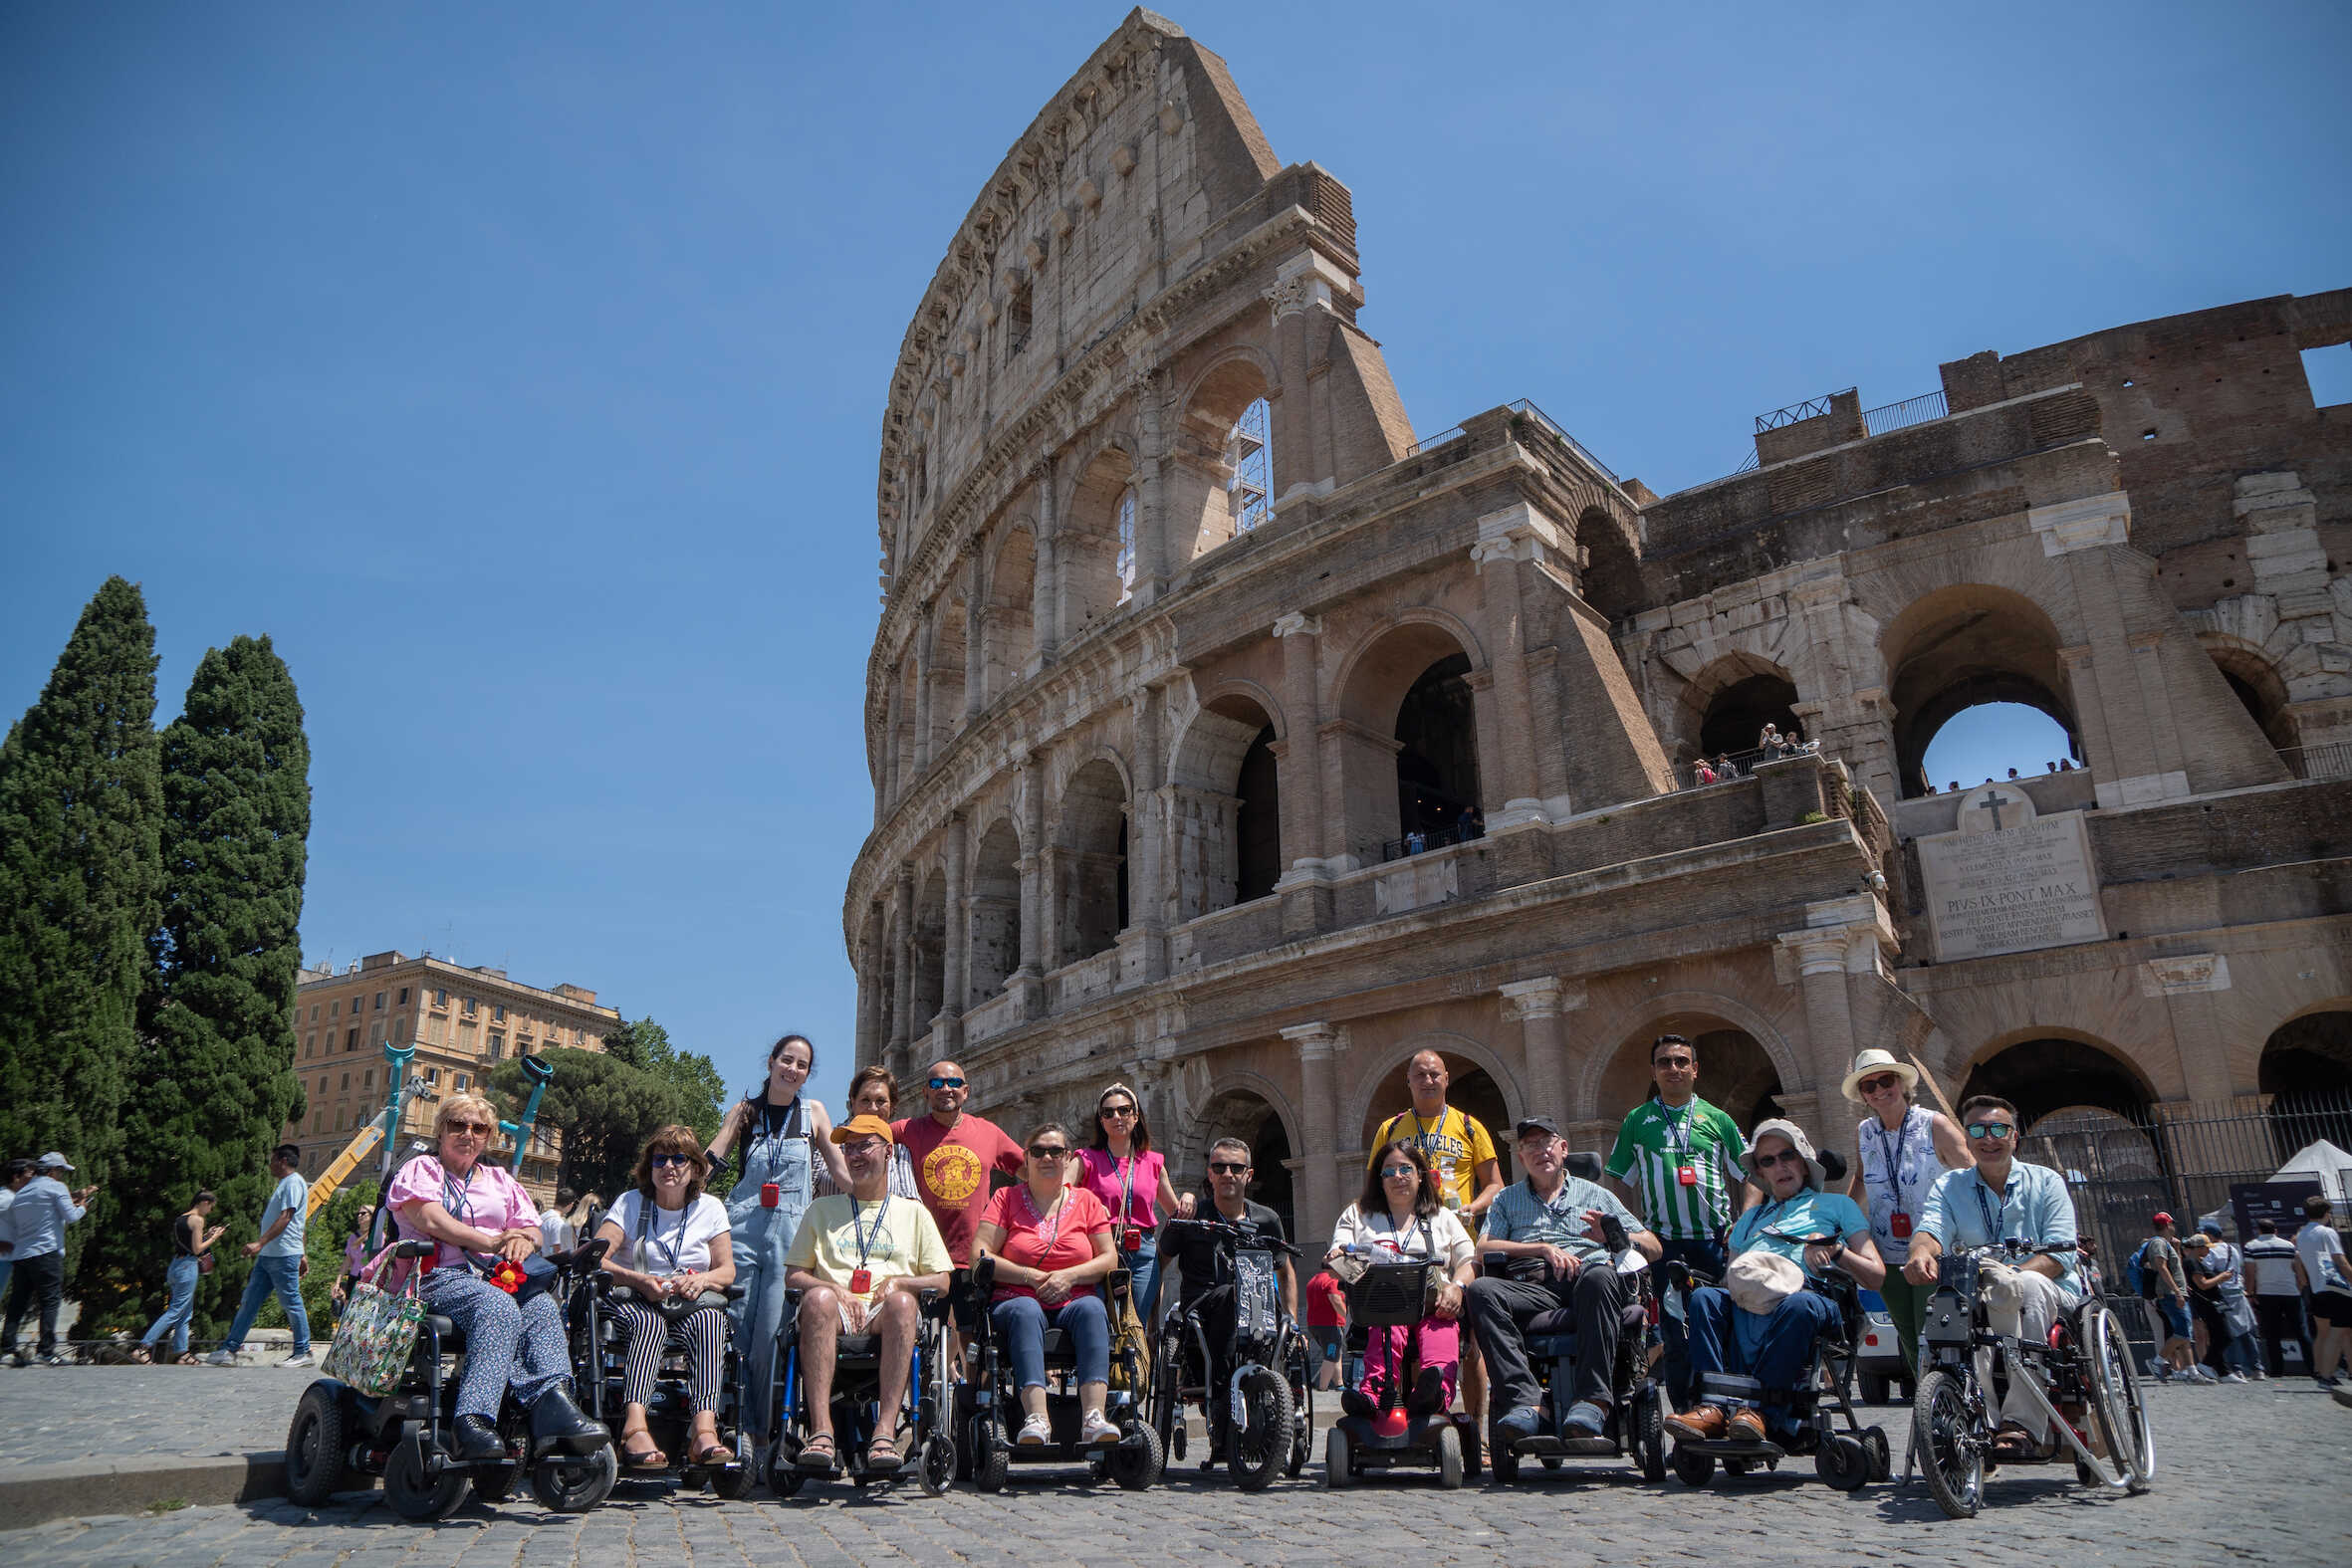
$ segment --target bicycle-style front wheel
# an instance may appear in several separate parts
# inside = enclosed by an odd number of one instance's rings
[[[2137,1494],[2150,1489],[2156,1469],[2156,1448],[2127,1339],[2113,1312],[2094,1302],[2082,1313],[2079,1340],[2093,1419],[2097,1422],[2111,1461],[2122,1470],[2126,1488]]]
[[[1950,1370],[1938,1369],[1923,1373],[1914,1403],[1914,1438],[1931,1494],[1950,1518],[1973,1518],[1983,1503],[1984,1446],[1962,1377]]]

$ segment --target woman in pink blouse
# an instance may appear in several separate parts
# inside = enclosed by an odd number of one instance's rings
[[[502,1260],[520,1263],[542,1246],[537,1205],[509,1173],[480,1158],[497,1132],[497,1114],[488,1100],[468,1093],[444,1099],[433,1122],[437,1153],[416,1156],[399,1169],[385,1197],[402,1239],[430,1239],[440,1244],[420,1283],[428,1308],[451,1319],[467,1341],[451,1445],[455,1457],[472,1460],[496,1457],[503,1450],[496,1428],[501,1396],[511,1382],[521,1407],[530,1412],[534,1454],[558,1449],[586,1455],[610,1442],[606,1429],[581,1412],[571,1397],[566,1333],[558,1303],[544,1289],[521,1301],[486,1277]]]
[[[1070,1184],[1093,1194],[1111,1218],[1119,1267],[1129,1270],[1135,1309],[1146,1327],[1152,1323],[1160,1287],[1155,1232],[1161,1214],[1189,1218],[1195,1205],[1191,1194],[1178,1196],[1167,1174],[1165,1156],[1151,1148],[1151,1136],[1137,1096],[1126,1084],[1115,1082],[1099,1094],[1092,1146],[1079,1151],[1067,1171]]]

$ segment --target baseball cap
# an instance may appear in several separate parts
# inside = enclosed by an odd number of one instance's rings
[[[62,1152],[52,1151],[41,1157],[38,1163],[39,1169],[62,1169],[70,1172],[75,1169],[67,1160]]]
[[[886,1143],[895,1142],[889,1123],[867,1112],[834,1127],[830,1135],[830,1141],[837,1145],[866,1136],[878,1136]]]
[[[1515,1124],[1515,1137],[1523,1139],[1537,1133],[1554,1137],[1561,1136],[1554,1120],[1546,1116],[1529,1116],[1522,1119]]]
[[[2207,1220],[2200,1225],[2200,1232],[2219,1239],[2224,1234],[2223,1228],[2219,1222],[2214,1220]]]
[[[2151,1224],[2155,1226],[2167,1226],[2173,1224],[2173,1218],[2168,1212],[2158,1211],[2151,1216]]]

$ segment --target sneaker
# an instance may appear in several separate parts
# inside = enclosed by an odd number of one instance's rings
[[[1103,1447],[1114,1446],[1121,1441],[1121,1432],[1101,1412],[1088,1412],[1082,1424],[1081,1441],[1084,1445]]]
[[[205,1365],[219,1367],[233,1367],[239,1365],[237,1353],[224,1348],[216,1350],[203,1359]]]
[[[304,1368],[316,1365],[316,1357],[312,1351],[306,1350],[289,1356],[277,1364],[280,1368]]]
[[[1016,1440],[1017,1446],[1024,1448],[1043,1447],[1050,1443],[1052,1436],[1050,1419],[1044,1415],[1031,1415],[1024,1421]]]
[[[2220,1379],[2221,1382],[2233,1384],[2246,1384],[2249,1380],[2241,1373],[2234,1370]]]
[[[2159,1383],[2169,1383],[2173,1375],[2169,1364],[2160,1359],[2152,1357],[2146,1367],[2147,1376],[2153,1381]]]
[[[1540,1408],[1532,1404],[1514,1406],[1496,1420],[1495,1428],[1498,1435],[1509,1440],[1518,1440],[1533,1436],[1540,1428],[1542,1420]]]
[[[1562,1424],[1562,1437],[1594,1439],[1604,1436],[1607,1417],[1604,1408],[1591,1401],[1579,1401],[1568,1410]]]
[[[74,1365],[75,1361],[70,1355],[54,1352],[38,1356],[36,1364],[48,1367],[65,1367]]]

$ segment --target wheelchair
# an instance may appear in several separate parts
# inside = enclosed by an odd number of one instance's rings
[[[470,1491],[487,1502],[503,1501],[526,1471],[536,1500],[554,1512],[583,1512],[604,1500],[618,1475],[617,1456],[608,1435],[586,1449],[559,1442],[536,1446],[530,1436],[530,1416],[507,1391],[496,1424],[506,1452],[493,1459],[459,1460],[448,1447],[465,1352],[464,1338],[449,1318],[427,1309],[399,1387],[381,1398],[364,1395],[337,1379],[319,1378],[303,1393],[285,1445],[289,1498],[316,1507],[337,1492],[381,1476],[387,1501],[404,1518],[420,1521],[444,1519],[461,1507]],[[557,1271],[556,1290],[568,1293],[599,1265],[607,1244],[599,1240],[550,1257]],[[432,1241],[413,1240],[397,1243],[393,1255],[412,1264],[436,1251]]]
[[[2009,1239],[1994,1246],[1943,1255],[1938,1289],[1929,1301],[1921,1332],[1921,1376],[1914,1402],[1913,1445],[1904,1469],[1907,1483],[1916,1459],[1936,1501],[1949,1518],[1972,1518],[1983,1504],[2000,1391],[2022,1385],[2057,1439],[2029,1456],[2003,1456],[2001,1464],[2054,1462],[2071,1457],[2080,1484],[2140,1494],[2151,1488],[2156,1470],[2156,1451],[2124,1328],[2096,1297],[2055,1319],[2044,1343],[1996,1334],[1990,1329],[1981,1276],[1985,1262],[2019,1263],[2032,1256],[2070,1252],[2073,1244],[2040,1245]],[[1977,1350],[1993,1351],[1996,1388],[1987,1389],[1978,1377]]]
[[[1423,1294],[1428,1262],[1376,1262],[1347,1287],[1350,1348],[1356,1348],[1361,1331],[1400,1326],[1408,1328],[1404,1360],[1390,1378],[1380,1411],[1369,1419],[1344,1414],[1328,1433],[1325,1443],[1324,1482],[1327,1489],[1344,1489],[1362,1475],[1408,1466],[1436,1467],[1441,1486],[1453,1490],[1481,1472],[1482,1456],[1477,1420],[1465,1411],[1409,1415],[1403,1404],[1419,1375]]]
[[[956,1479],[957,1453],[951,1430],[955,1385],[948,1345],[949,1310],[943,1291],[928,1288],[918,1295],[919,1312],[906,1391],[899,1410],[880,1411],[881,1337],[878,1332],[841,1333],[836,1341],[830,1416],[836,1452],[854,1488],[885,1490],[912,1468],[925,1495],[943,1496]],[[778,1499],[793,1499],[817,1473],[799,1468],[799,1458],[811,1433],[801,1372],[799,1314],[804,1291],[788,1287],[774,1365],[768,1481]],[[868,1467],[865,1451],[884,1427],[905,1439],[898,1445],[903,1460],[896,1470],[874,1471]]]
[[[1079,1444],[1082,1411],[1078,1399],[1075,1352],[1064,1331],[1049,1323],[1043,1336],[1052,1442],[1026,1449],[1010,1441],[1007,1428],[1017,1426],[1023,1412],[1009,1357],[1005,1354],[990,1307],[994,1291],[995,1258],[978,1257],[952,1295],[975,1380],[958,1391],[957,1429],[965,1438],[957,1450],[977,1487],[987,1493],[1004,1490],[1012,1464],[1086,1462],[1092,1481],[1113,1480],[1124,1490],[1148,1490],[1163,1474],[1165,1453],[1159,1434],[1146,1419],[1140,1395],[1145,1383],[1133,1356],[1123,1368],[1114,1325],[1131,1289],[1128,1270],[1113,1270],[1102,1283],[1114,1326],[1110,1384],[1105,1401],[1105,1417],[1120,1429],[1121,1439],[1115,1447],[1090,1447]]]
[[[755,1471],[748,1437],[741,1429],[743,1405],[742,1360],[729,1330],[716,1422],[721,1439],[734,1453],[724,1464],[694,1464],[684,1460],[692,1420],[691,1370],[686,1353],[674,1340],[664,1346],[660,1368],[646,1411],[648,1431],[655,1446],[672,1458],[663,1470],[631,1469],[630,1478],[648,1480],[676,1478],[685,1491],[709,1490],[724,1499],[738,1499],[748,1490]],[[612,1293],[627,1288],[599,1270],[580,1282],[568,1321],[571,1325],[575,1385],[584,1393],[583,1408],[616,1434],[625,1410],[624,1390],[629,1344],[628,1327],[612,1309]],[[744,1287],[731,1284],[724,1293],[730,1303],[744,1295]]]
[[[1837,1305],[1840,1327],[1835,1333],[1817,1336],[1804,1372],[1793,1390],[1760,1390],[1751,1401],[1766,1415],[1767,1433],[1775,1427],[1783,1436],[1760,1441],[1674,1439],[1670,1462],[1678,1478],[1691,1487],[1708,1483],[1719,1460],[1728,1474],[1743,1475],[1758,1466],[1775,1470],[1782,1458],[1811,1454],[1820,1479],[1842,1492],[1853,1492],[1871,1480],[1885,1481],[1891,1476],[1891,1449],[1883,1427],[1861,1428],[1851,1400],[1856,1352],[1865,1318],[1858,1282],[1840,1270],[1811,1285]],[[1668,1265],[1669,1287],[1683,1293],[1710,1280],[1678,1263]],[[1741,1378],[1733,1388],[1708,1391],[1727,1395],[1723,1404],[1741,1403],[1753,1381]],[[1811,1239],[1766,1232],[1777,1240]]]
[[[1222,1459],[1240,1489],[1254,1491],[1268,1487],[1278,1472],[1295,1478],[1303,1469],[1311,1443],[1313,1394],[1305,1335],[1283,1309],[1275,1253],[1299,1256],[1297,1247],[1213,1219],[1167,1219],[1160,1226],[1164,1237],[1174,1227],[1214,1231],[1233,1261],[1234,1310],[1232,1331],[1225,1343],[1213,1346],[1198,1304],[1169,1312],[1154,1354],[1148,1418],[1169,1460],[1181,1460],[1186,1455],[1185,1409],[1196,1404],[1202,1411],[1210,1450],[1199,1466],[1205,1474]]]
[[[1525,1329],[1528,1356],[1540,1391],[1541,1424],[1534,1434],[1519,1439],[1491,1432],[1487,1460],[1498,1483],[1515,1484],[1521,1476],[1523,1457],[1535,1457],[1545,1470],[1560,1471],[1569,1456],[1631,1457],[1644,1479],[1659,1483],[1665,1476],[1664,1423],[1667,1399],[1663,1382],[1650,1376],[1649,1349],[1655,1334],[1647,1259],[1629,1247],[1618,1251],[1615,1267],[1639,1276],[1639,1294],[1624,1305],[1615,1361],[1610,1373],[1611,1404],[1604,1433],[1595,1438],[1565,1436],[1564,1421],[1571,1405],[1576,1341],[1572,1308],[1564,1305],[1537,1314]],[[1501,1273],[1507,1261],[1500,1253],[1482,1256],[1482,1272]]]

